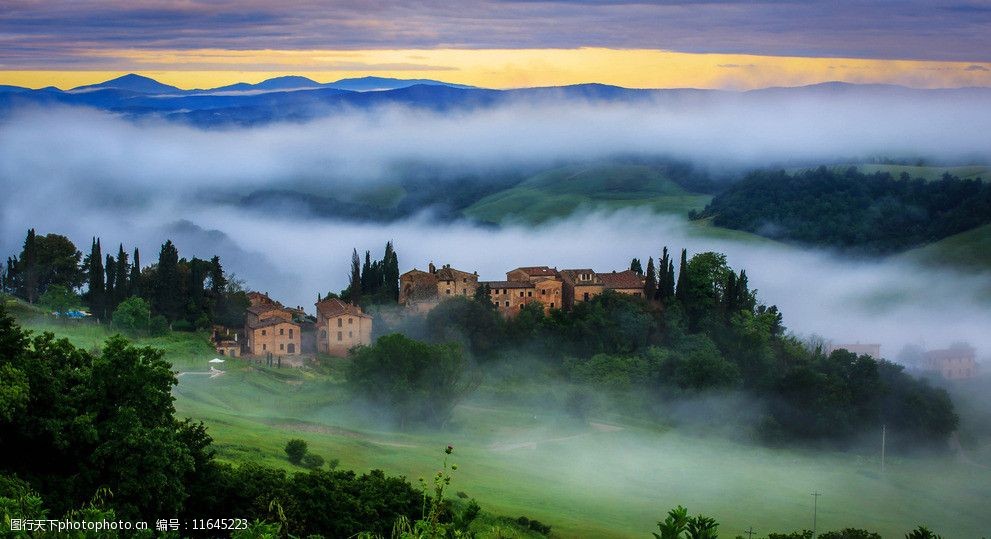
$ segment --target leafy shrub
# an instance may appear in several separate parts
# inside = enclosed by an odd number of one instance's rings
[[[313,469],[317,469],[321,468],[324,464],[324,458],[319,455],[311,453],[306,453],[301,460],[301,465],[307,468]]]
[[[303,439],[293,439],[288,441],[284,449],[290,462],[297,465],[301,463],[308,450],[308,445]]]

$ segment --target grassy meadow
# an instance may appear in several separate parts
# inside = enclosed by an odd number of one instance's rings
[[[704,208],[711,196],[690,193],[666,177],[661,170],[650,166],[601,164],[586,166],[569,166],[545,171],[531,177],[514,187],[482,198],[464,211],[465,216],[484,222],[497,223],[509,221],[536,224],[567,217],[578,211],[613,210],[630,207],[646,207],[657,213],[685,215],[691,210]]]
[[[647,537],[658,519],[678,503],[719,519],[721,535],[732,538],[752,525],[760,534],[811,527],[813,489],[823,493],[818,508],[819,531],[852,526],[876,530],[886,537],[898,537],[922,522],[950,537],[980,537],[991,525],[985,502],[991,498],[991,471],[949,457],[889,459],[886,474],[880,475],[878,459],[854,455],[768,448],[715,436],[704,437],[616,412],[595,414],[586,424],[558,412],[568,389],[519,376],[484,382],[474,396],[456,408],[452,419],[443,429],[396,432],[378,411],[352,401],[344,385],[344,360],[328,359],[320,368],[272,369],[234,359],[222,364],[225,374],[210,378],[208,360],[215,356],[204,334],[178,334],[138,342],[161,348],[180,374],[174,392],[178,415],[205,421],[221,459],[235,463],[249,461],[293,470],[282,449],[289,438],[305,438],[312,451],[328,459],[340,459],[340,467],[360,471],[377,468],[415,480],[435,473],[447,444],[456,446],[453,462],[460,464],[450,491],[476,497],[488,515],[479,524],[485,537],[500,523],[491,515],[524,516],[552,525],[556,537]],[[57,323],[20,304],[13,310],[27,328],[37,331],[52,331],[87,349],[97,346],[112,332],[86,322]]]

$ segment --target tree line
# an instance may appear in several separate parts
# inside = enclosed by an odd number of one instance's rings
[[[714,197],[704,210],[690,214],[691,219],[712,219],[713,224],[799,244],[825,247],[866,254],[889,254],[929,243],[991,222],[991,184],[981,180],[961,179],[946,173],[937,181],[910,178],[906,172],[895,178],[885,171],[866,175],[853,166],[843,171],[821,167],[791,174],[782,170],[774,171],[761,170],[752,172]]]
[[[77,307],[84,304],[98,321],[109,323],[114,320],[127,320],[135,329],[144,330],[153,328],[183,330],[204,329],[216,324],[235,326],[243,324],[244,312],[249,303],[240,283],[226,275],[219,256],[208,259],[180,257],[178,250],[170,239],[162,245],[155,263],[142,267],[140,250],[127,251],[121,243],[115,254],[104,254],[101,239],[93,237],[89,252],[85,257],[67,237],[57,234],[39,235],[31,228],[27,233],[20,255],[9,257],[0,280],[0,289],[34,304],[47,297],[57,306],[56,311],[63,315],[65,307]]]

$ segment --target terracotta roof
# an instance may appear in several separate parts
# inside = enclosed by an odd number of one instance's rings
[[[468,277],[476,277],[474,274],[453,268],[449,267],[443,267],[437,270],[436,275],[438,280],[456,280]]]
[[[644,277],[640,276],[637,272],[630,270],[626,270],[621,272],[601,273],[597,275],[606,289],[628,289],[643,288],[645,283]]]
[[[339,299],[335,298],[330,298],[316,303],[317,313],[325,318],[329,318],[345,314],[349,314],[355,316],[359,316],[371,318],[369,315],[363,313],[359,307],[350,303],[346,303]]]
[[[429,273],[415,268],[411,270],[402,274],[401,277],[403,277],[413,275],[425,274],[429,274]]]
[[[288,321],[282,318],[276,317],[270,317],[261,320],[253,324],[249,324],[249,329],[258,329],[283,324],[287,324],[299,327],[299,325],[293,322]]]
[[[288,311],[280,305],[272,303],[274,304],[263,304],[249,307],[245,310],[253,314],[258,315],[275,310],[282,311]]]
[[[487,281],[478,283],[481,285],[488,285],[491,289],[514,288],[535,288],[535,284],[528,281]]]
[[[557,275],[557,271],[547,266],[535,266],[531,267],[520,267],[510,271],[509,273],[516,271],[521,271],[531,277],[544,276],[551,277]]]

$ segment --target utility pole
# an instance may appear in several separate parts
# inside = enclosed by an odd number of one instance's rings
[[[882,427],[881,452],[881,473],[883,474],[885,470],[885,462],[886,440],[886,425],[883,424]]]
[[[745,533],[747,533],[748,539],[752,539],[752,535],[757,531],[755,529],[754,531],[751,525],[747,530],[744,530]]]
[[[813,526],[813,532],[812,539],[816,538],[817,513],[817,505],[818,497],[822,496],[816,489],[811,495],[813,496],[814,500]]]

